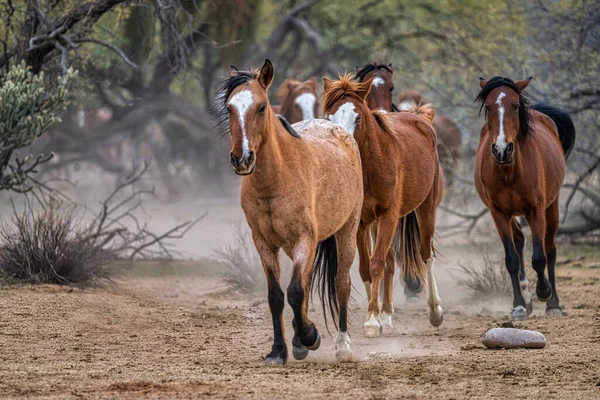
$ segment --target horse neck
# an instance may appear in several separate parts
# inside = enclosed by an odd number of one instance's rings
[[[260,149],[257,155],[256,161],[255,172],[246,177],[247,182],[257,190],[262,191],[267,191],[275,189],[281,182],[281,176],[285,166],[285,146],[283,142],[285,141],[285,135],[289,135],[285,130],[278,118],[271,108],[269,107],[266,127]]]
[[[374,170],[375,164],[384,158],[383,151],[385,147],[385,138],[387,137],[375,119],[371,110],[366,107],[362,114],[362,120],[354,136],[360,152],[361,161],[363,168],[363,177],[365,181]]]

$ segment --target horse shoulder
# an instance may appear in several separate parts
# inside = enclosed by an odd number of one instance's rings
[[[409,137],[417,133],[421,134],[428,142],[432,148],[436,148],[437,144],[437,136],[435,130],[431,124],[421,117],[413,113],[407,112],[402,112],[398,113],[393,113],[389,115],[394,119],[396,131]]]
[[[550,132],[560,141],[559,135],[558,133],[558,129],[554,121],[550,117],[543,113],[534,110],[533,113],[535,125],[540,124]]]

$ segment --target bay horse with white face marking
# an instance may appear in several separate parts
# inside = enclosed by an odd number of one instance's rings
[[[297,359],[302,359],[320,346],[320,337],[315,325],[308,317],[308,306],[312,283],[316,283],[324,311],[327,306],[333,318],[339,317],[339,331],[335,341],[335,352],[337,361],[350,361],[352,356],[347,328],[347,312],[351,286],[350,271],[356,251],[356,234],[359,223],[363,194],[361,163],[356,143],[351,135],[332,122],[321,120],[299,123],[292,126],[274,113],[269,104],[267,92],[273,78],[273,66],[267,59],[261,69],[248,72],[233,70],[223,83],[215,107],[217,120],[231,135],[232,143],[230,161],[236,173],[242,175],[241,204],[252,233],[253,240],[262,262],[268,283],[268,300],[273,322],[274,340],[271,352],[266,357],[265,364],[282,365],[287,361],[287,347],[285,342],[283,321],[284,295],[280,285],[279,249],[283,250],[293,261],[293,274],[286,294],[294,315],[293,355]]]
[[[282,82],[276,93],[281,105],[276,106],[272,106],[275,111],[283,116],[291,124],[304,120],[311,120],[317,118],[319,106],[317,97],[316,86],[316,82],[315,78],[311,78],[303,82],[289,79]]]
[[[366,337],[377,337],[381,332],[388,335],[393,332],[391,316],[393,312],[392,287],[384,287],[382,312],[380,316],[379,289],[384,273],[393,275],[395,256],[405,275],[414,280],[423,281],[426,274],[429,291],[429,318],[432,325],[438,326],[442,323],[443,315],[434,274],[434,251],[432,241],[434,233],[436,209],[442,195],[439,184],[441,178],[436,147],[436,137],[432,126],[421,117],[411,113],[390,113],[370,110],[366,102],[373,81],[373,77],[362,83],[353,81],[351,76],[347,75],[334,82],[324,77],[324,116],[340,125],[354,136],[358,145],[363,168],[364,199],[357,238],[360,260],[360,274],[370,298],[364,332]],[[377,234],[373,254],[370,254],[369,226],[377,223]],[[391,251],[393,245],[396,251]]]
[[[372,88],[367,99],[367,103],[371,109],[382,109],[391,112],[421,109],[425,112],[427,104],[422,94],[415,90],[405,90],[400,94],[397,105],[393,103],[394,82],[392,77],[394,72],[392,64],[384,64],[370,63],[361,67],[357,66],[354,74],[357,81],[362,82],[374,76]],[[450,116],[433,114],[432,124],[438,137],[438,152],[441,163],[446,173],[451,176],[452,171],[456,164],[461,159],[462,139],[462,133],[455,121]]]
[[[532,232],[533,244],[532,265],[538,276],[536,294],[541,301],[547,301],[546,314],[552,316],[562,316],[556,289],[555,274],[556,252],[555,235],[559,227],[559,192],[565,176],[566,159],[575,143],[575,128],[568,113],[546,105],[529,106],[524,91],[531,79],[516,81],[498,76],[488,80],[480,78],[481,90],[476,99],[481,103],[480,111],[485,109],[486,121],[481,130],[481,136],[476,155],[475,172],[475,184],[480,197],[490,211],[504,246],[506,267],[510,275],[513,289],[513,308],[511,312],[511,319],[525,319],[532,311],[532,301],[529,293],[523,254],[525,238],[515,217],[525,216]],[[548,279],[544,274],[548,266]]]

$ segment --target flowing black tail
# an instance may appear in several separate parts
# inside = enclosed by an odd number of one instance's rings
[[[421,282],[425,282],[425,277],[426,273],[425,266],[422,260],[420,251],[421,244],[420,230],[415,210],[401,218],[398,224],[397,231],[394,237],[393,244],[396,260],[399,266],[401,266],[404,279],[409,278],[414,282],[418,278]]]
[[[339,314],[339,307],[336,289],[336,281],[338,269],[338,259],[336,237],[333,235],[328,238],[318,243],[317,247],[312,276],[313,288],[317,290],[320,300],[322,304],[326,327],[328,331],[327,318],[327,307],[337,329],[338,325],[337,322]]]
[[[576,134],[575,127],[571,118],[568,113],[555,107],[545,104],[538,104],[531,107],[531,108],[548,116],[554,121],[558,129],[559,136],[565,157],[567,159],[575,143]]]

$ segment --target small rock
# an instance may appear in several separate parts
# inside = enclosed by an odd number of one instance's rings
[[[512,328],[492,328],[485,333],[482,338],[482,342],[486,347],[494,349],[503,348],[509,349],[512,348],[543,348],[546,344],[546,338],[542,333],[535,331]]]

